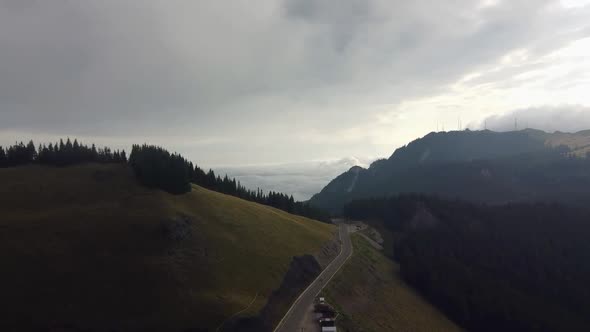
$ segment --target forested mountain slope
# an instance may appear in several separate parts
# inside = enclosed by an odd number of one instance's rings
[[[432,133],[396,150],[390,158],[374,162],[368,169],[356,167],[336,178],[310,200],[311,204],[338,213],[347,202],[355,199],[384,196],[400,193],[427,193],[482,202],[501,203],[512,201],[557,200],[570,203],[581,203],[590,197],[586,189],[590,184],[590,161],[584,157],[590,141],[589,132],[573,134],[556,133],[552,134],[530,129],[515,132],[467,131]]]
[[[590,241],[590,210],[556,204],[537,203],[533,204],[523,203],[492,206],[414,195],[404,195],[397,197],[353,201],[345,207],[344,214],[350,218],[368,220],[381,229],[386,239],[393,242],[385,245],[389,254],[399,262],[404,279],[421,292],[434,304],[458,324],[470,331],[585,331],[590,324]]]

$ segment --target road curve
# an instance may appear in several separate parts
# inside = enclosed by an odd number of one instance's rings
[[[352,247],[349,234],[348,225],[344,224],[339,224],[339,236],[341,244],[340,253],[301,294],[293,304],[274,330],[274,332],[293,332],[298,330],[305,317],[307,311],[314,301],[319,292],[324,288],[352,254]]]

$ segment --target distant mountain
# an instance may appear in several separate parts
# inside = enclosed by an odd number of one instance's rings
[[[390,158],[376,161],[367,169],[355,167],[337,177],[310,200],[311,204],[337,213],[347,202],[356,199],[385,196],[400,193],[427,193],[456,198],[494,203],[502,203],[511,201],[550,200],[580,202],[590,197],[587,189],[590,184],[590,162],[583,157],[590,151],[590,131],[575,133],[547,133],[539,130],[528,129],[514,132],[472,131],[462,131],[431,133],[396,150]]]

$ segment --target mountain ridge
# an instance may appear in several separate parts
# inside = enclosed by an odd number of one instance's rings
[[[585,156],[590,150],[590,131],[583,131],[575,133],[547,133],[533,128],[510,132],[474,131],[432,132],[395,150],[389,158],[376,160],[367,168],[352,168],[338,176],[310,199],[310,204],[337,213],[349,200],[379,196],[385,196],[402,192],[425,192],[469,199],[473,186],[479,186],[483,189],[474,196],[478,200],[495,202],[525,199],[525,187],[535,195],[538,190],[534,182],[517,185],[513,182],[530,182],[526,175],[528,165],[522,160],[517,160],[526,156],[537,163],[533,167],[533,171],[539,167],[550,167],[553,163],[560,162],[569,158]],[[506,200],[496,200],[491,196],[500,197],[502,190],[515,192],[514,197],[502,197]],[[459,184],[467,186],[466,192],[462,193],[444,187],[459,187]],[[553,168],[554,175],[562,177],[566,175]],[[536,179],[537,183],[548,179]],[[587,179],[590,175],[586,174],[582,178]],[[541,190],[546,194],[547,188]],[[431,186],[425,181],[431,181]]]

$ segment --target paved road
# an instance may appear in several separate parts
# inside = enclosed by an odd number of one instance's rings
[[[339,224],[339,235],[341,242],[341,249],[339,254],[321,273],[298,298],[274,330],[276,332],[298,332],[308,310],[321,290],[326,286],[331,279],[338,271],[352,254],[352,247],[349,234],[348,225],[344,224]]]

